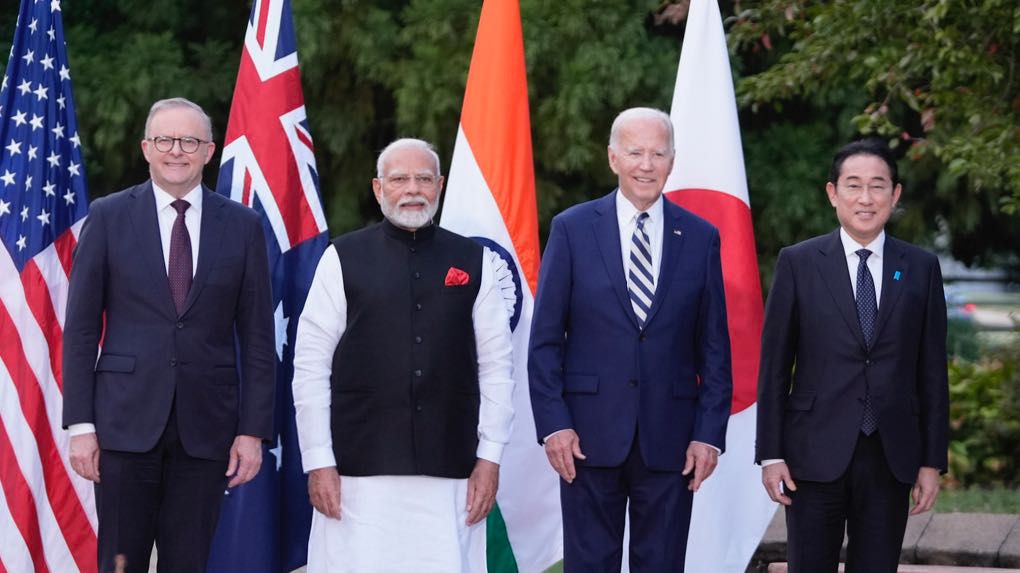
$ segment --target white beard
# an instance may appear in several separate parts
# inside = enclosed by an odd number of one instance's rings
[[[380,203],[381,211],[385,218],[395,225],[404,229],[415,230],[426,226],[431,223],[435,214],[438,209],[438,200],[433,203],[429,204],[425,210],[403,210],[400,205],[396,205],[383,199]]]

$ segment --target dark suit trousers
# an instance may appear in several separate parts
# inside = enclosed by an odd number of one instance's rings
[[[693,494],[687,488],[689,480],[679,472],[652,471],[642,461],[636,436],[624,465],[616,467],[592,467],[577,465],[577,476],[571,485],[560,479],[564,537],[564,573],[619,573],[621,565],[626,507],[629,498],[630,536],[629,565],[633,573],[683,573]]]
[[[910,485],[897,481],[888,467],[879,436],[876,432],[870,436],[860,435],[848,469],[840,478],[832,482],[813,482],[793,477],[798,490],[786,492],[793,502],[786,509],[789,573],[833,573],[837,571],[845,528],[848,540],[846,563],[846,573],[896,573],[907,519]]]
[[[184,451],[178,436],[176,411],[174,407],[165,431],[153,449],[143,453],[102,450],[100,454],[100,481],[95,488],[99,522],[98,541],[98,561],[100,573],[115,571],[115,557],[122,554],[126,559],[126,573],[147,573],[154,540],[158,551],[158,573],[204,573],[226,483],[226,462],[191,457]]]

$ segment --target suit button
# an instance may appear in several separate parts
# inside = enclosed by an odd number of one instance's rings
[[[637,387],[638,385],[638,380],[634,379],[632,379],[627,382],[628,386],[633,387]]]
[[[421,336],[416,336],[414,340],[416,344],[421,344],[423,340]]]
[[[179,329],[179,330],[184,328],[184,323],[180,321],[176,323],[176,328]]]
[[[413,277],[416,279],[420,279],[421,277],[421,273],[416,271],[416,272],[413,273]]]
[[[421,369],[417,369],[413,372],[416,377],[420,377],[423,375],[423,371]]]
[[[417,250],[416,247],[410,247],[409,249],[411,253],[416,253]]]
[[[415,408],[416,412],[422,412],[423,408],[420,404],[418,406],[417,404]]]
[[[642,342],[646,340],[646,338],[647,338],[645,334],[641,334],[639,337],[639,340],[642,341]]]
[[[171,359],[169,362],[170,367],[176,367],[177,363],[177,360],[175,359]]]
[[[415,306],[415,310],[417,311],[421,311],[423,307],[422,304],[418,303],[416,303]]]
[[[870,366],[872,363],[870,359],[866,359],[865,361],[865,365],[868,366]]]

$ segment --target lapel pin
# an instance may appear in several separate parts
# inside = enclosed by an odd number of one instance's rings
[[[682,235],[682,231],[679,229],[673,229],[673,234],[677,236],[681,236]]]
[[[901,276],[901,272],[896,270],[893,276],[893,279],[897,281],[899,280]]]

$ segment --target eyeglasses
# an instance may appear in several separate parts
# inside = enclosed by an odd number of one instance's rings
[[[152,142],[157,151],[165,153],[170,152],[173,148],[175,142],[179,142],[180,148],[183,153],[190,154],[196,152],[201,144],[209,143],[211,142],[192,137],[180,137],[156,136],[146,139]]]
[[[437,180],[436,176],[429,174],[417,174],[413,176],[406,174],[396,174],[394,175],[384,176],[383,179],[389,181],[391,185],[396,188],[401,188],[409,184],[413,179],[418,186],[425,188],[431,188],[436,184]]]
[[[892,187],[885,184],[871,184],[866,186],[859,183],[847,183],[839,186],[849,198],[857,198],[861,196],[865,190],[869,191],[871,195],[878,197],[882,197],[891,193]]]

